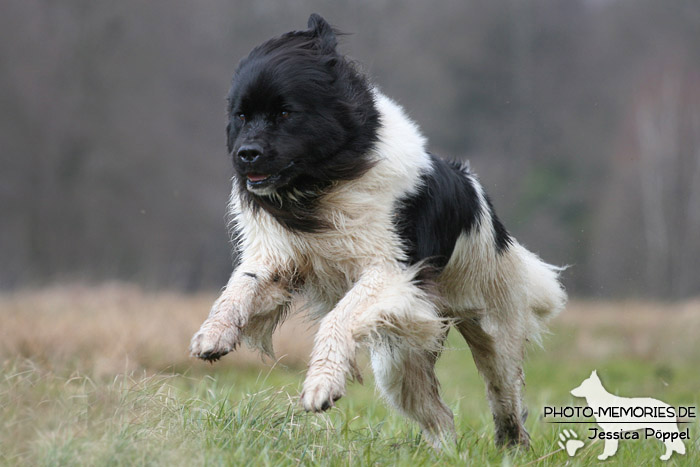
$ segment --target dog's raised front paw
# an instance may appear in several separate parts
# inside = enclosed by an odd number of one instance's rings
[[[345,391],[344,382],[344,378],[337,380],[326,375],[326,376],[307,377],[304,383],[304,388],[300,398],[301,404],[306,411],[320,412],[325,411],[334,406],[334,403],[343,396]]]
[[[240,328],[230,320],[216,316],[206,320],[202,325],[199,331],[193,336],[190,347],[190,355],[208,361],[215,361],[230,352],[236,349],[240,339]]]

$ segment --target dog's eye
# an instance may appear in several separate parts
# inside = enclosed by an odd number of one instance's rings
[[[280,112],[280,116],[285,119],[289,117],[290,116],[290,112],[284,110]]]
[[[246,115],[244,113],[240,113],[236,116],[243,122],[245,122],[246,118]]]

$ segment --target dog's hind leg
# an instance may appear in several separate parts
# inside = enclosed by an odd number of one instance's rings
[[[485,381],[489,403],[495,423],[495,441],[498,446],[518,446],[529,447],[529,436],[523,424],[527,413],[522,404],[522,390],[524,383],[524,375],[522,367],[525,338],[518,335],[517,329],[505,328],[505,326],[488,326],[488,333],[484,328],[484,323],[476,318],[467,318],[456,323],[457,328],[468,343],[478,370]]]
[[[435,448],[439,448],[442,443],[454,441],[455,435],[453,414],[439,396],[439,384],[434,371],[434,366],[438,356],[437,352],[421,350],[401,345],[396,337],[386,336],[382,343],[374,344],[371,349],[371,361],[377,387],[390,404],[402,413],[418,422],[422,430],[424,438]]]

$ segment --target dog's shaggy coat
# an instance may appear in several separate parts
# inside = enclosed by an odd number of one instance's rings
[[[241,341],[272,355],[271,335],[294,301],[299,301],[320,321],[300,402],[307,411],[326,411],[344,394],[347,377],[361,378],[354,359],[359,344],[367,345],[379,389],[390,404],[419,423],[427,440],[435,445],[454,436],[453,414],[440,398],[434,366],[449,327],[454,325],[466,340],[485,383],[495,423],[497,444],[528,444],[522,401],[524,346],[529,339],[537,341],[546,320],[564,308],[566,297],[558,281],[558,271],[521,246],[503,227],[477,179],[465,164],[446,162],[427,152],[425,138],[401,108],[369,83],[350,61],[336,51],[336,32],[319,15],[311,15],[308,30],[290,32],[259,45],[238,66],[229,96],[227,139],[236,174],[229,204],[239,261],[228,284],[191,342],[191,354],[212,361],[235,349]]]

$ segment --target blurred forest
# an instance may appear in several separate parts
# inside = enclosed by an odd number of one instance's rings
[[[681,298],[700,294],[700,3],[695,0],[595,0],[419,1],[368,0],[335,4],[317,1],[170,1],[12,0],[3,2],[0,29],[0,286],[7,289],[59,282],[125,280],[153,288],[202,289],[222,287],[232,265],[224,218],[231,173],[224,140],[224,100],[235,65],[254,45],[278,33],[304,28],[309,14],[316,11],[350,35],[343,38],[342,51],[360,62],[384,92],[398,101],[421,126],[436,154],[470,159],[510,232],[549,262],[573,265],[564,275],[568,291],[580,296]]]

